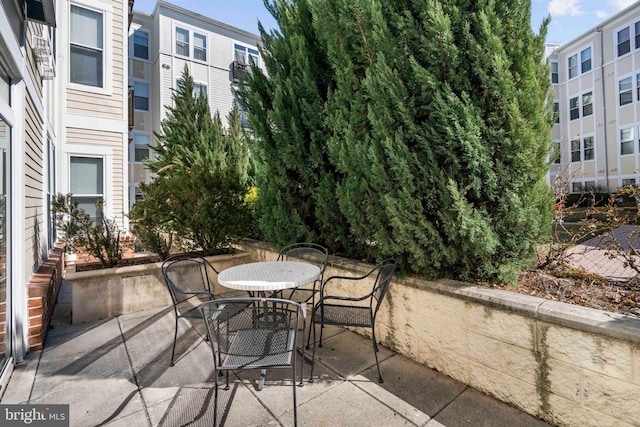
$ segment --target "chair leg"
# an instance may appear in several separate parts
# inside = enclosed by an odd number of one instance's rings
[[[176,344],[177,340],[178,328],[178,318],[176,315],[175,324],[174,339],[173,344],[171,360],[170,366],[174,367],[175,361],[174,363],[175,356]]]
[[[294,359],[292,368],[293,372],[292,378],[293,396],[293,404],[294,422],[294,426],[297,426],[297,410],[296,385],[295,381],[296,375],[296,368],[295,353],[294,355]],[[304,361],[302,363],[304,366]]]
[[[306,345],[306,349],[309,350],[310,348],[311,333],[313,328],[315,327],[315,324],[313,318],[311,320],[310,328],[308,332],[307,342]],[[312,316],[314,315],[314,311],[312,308]],[[314,338],[315,340],[315,336],[314,334]],[[314,333],[315,335],[315,330]]]
[[[383,383],[383,381],[380,369],[378,357],[378,350],[375,333],[375,326],[373,326],[372,329],[372,339],[374,351],[374,355],[376,360],[376,364],[379,377],[378,383]]]
[[[218,411],[218,375],[215,375],[214,396],[214,420],[213,425],[216,426],[218,425],[217,413]],[[222,374],[221,370],[219,373]]]
[[[313,339],[314,343],[313,347],[312,356],[311,369],[309,381],[311,384],[313,381],[313,376],[315,364],[316,341],[315,320],[315,310],[312,311],[311,327],[310,325],[309,338],[311,335],[312,329],[313,331]],[[307,345],[308,346],[309,345],[309,341],[308,340]]]
[[[300,377],[300,381],[299,385],[303,387],[303,376],[305,360],[304,343],[304,331],[306,331],[306,317],[304,317],[303,320],[303,330],[302,341],[300,351],[302,362]],[[296,355],[294,352],[293,356],[295,359]],[[294,376],[294,382],[295,380],[295,374]],[[297,342],[296,345],[297,347]]]

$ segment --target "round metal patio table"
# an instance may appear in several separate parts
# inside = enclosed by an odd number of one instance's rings
[[[218,281],[220,285],[233,289],[246,291],[253,295],[257,293],[262,296],[266,296],[268,292],[273,292],[296,287],[313,282],[319,278],[321,274],[320,268],[315,265],[303,262],[287,261],[265,261],[238,265],[225,269],[218,274]],[[262,370],[257,390],[262,390],[266,375],[266,370]]]

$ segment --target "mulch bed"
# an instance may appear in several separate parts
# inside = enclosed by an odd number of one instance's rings
[[[640,282],[636,280],[627,282],[619,282],[608,280],[599,276],[577,271],[569,271],[562,274],[570,277],[560,278],[544,272],[533,271],[522,273],[516,285],[499,285],[482,283],[483,286],[501,289],[551,300],[609,311],[633,316],[640,317]]]

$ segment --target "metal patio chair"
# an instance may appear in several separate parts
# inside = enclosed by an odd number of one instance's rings
[[[214,300],[214,295],[211,289],[214,277],[219,273],[203,256],[188,253],[171,256],[162,263],[161,269],[163,277],[171,296],[175,317],[175,329],[171,360],[170,366],[174,366],[178,327],[179,318],[201,319],[200,313],[197,309],[204,300]]]
[[[305,262],[316,265],[320,268],[320,276],[312,285],[312,287],[300,287],[278,292],[278,297],[280,297],[298,302],[308,302],[311,300],[312,308],[315,304],[315,296],[319,291],[319,287],[323,280],[323,276],[328,262],[328,249],[316,243],[296,243],[285,246],[281,249],[278,256],[277,261],[296,261]]]
[[[297,425],[296,374],[296,336],[299,325],[299,319],[306,316],[306,304],[277,298],[255,298],[245,297],[213,300],[202,304],[200,310],[205,323],[213,355],[214,368],[217,374],[226,374],[226,389],[229,389],[229,371],[257,369],[291,369],[292,373],[293,404],[294,410],[294,425]],[[217,421],[218,399],[218,375],[214,375],[215,379],[215,391],[214,416]],[[300,376],[300,385],[303,383],[303,367]]]
[[[311,321],[311,328],[313,332],[313,339],[314,343],[310,381],[313,381],[313,374],[315,359],[316,339],[315,324],[321,324],[318,346],[322,347],[322,334],[324,325],[331,325],[370,328],[372,329],[372,340],[379,378],[379,382],[383,383],[377,354],[378,350],[375,332],[375,319],[397,266],[396,260],[388,259],[380,263],[368,273],[360,277],[338,276],[331,276],[320,286],[320,299],[313,309]],[[353,282],[361,282],[368,279],[375,278],[371,291],[363,295],[355,297],[340,295],[330,295],[325,292],[327,285],[333,281],[340,281],[344,287],[358,284]],[[306,344],[309,349],[309,337]]]

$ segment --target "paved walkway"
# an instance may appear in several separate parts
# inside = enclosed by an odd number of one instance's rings
[[[574,247],[569,250],[569,258],[571,265],[575,268],[584,270],[610,279],[623,281],[636,277],[638,273],[634,269],[625,266],[625,260],[621,257],[611,257],[607,253],[606,247],[611,245],[612,241],[619,242],[622,250],[629,251],[630,248],[640,248],[640,241],[639,236],[640,230],[640,226],[630,225],[623,225],[614,230],[613,239],[607,236],[597,236]]]
[[[174,320],[171,309],[153,310],[82,325],[69,325],[70,301],[68,288],[63,286],[55,312],[53,325],[42,351],[30,353],[26,361],[16,368],[1,403],[70,404],[71,426],[179,426],[195,420],[191,425],[213,425],[211,348],[186,321],[181,326],[178,349],[179,359],[174,367],[169,366]],[[298,419],[301,426],[401,426],[454,427],[546,426],[547,424],[437,372],[380,347],[381,369],[386,382],[378,384],[370,340],[340,328],[326,327],[324,346],[318,350],[315,381],[298,388]],[[224,411],[224,426],[287,426],[293,424],[291,383],[287,371],[268,371],[265,389],[257,391],[258,371],[232,377],[230,390],[221,392],[220,404]]]

